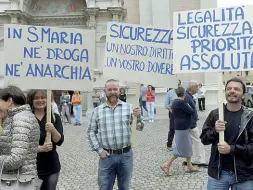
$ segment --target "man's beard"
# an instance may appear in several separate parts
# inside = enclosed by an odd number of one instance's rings
[[[108,96],[107,97],[108,102],[113,103],[119,99],[119,95],[115,95],[117,94]],[[115,99],[115,100],[114,101],[114,99]]]
[[[242,101],[239,97],[235,96],[233,98],[233,95],[226,95],[226,98],[227,102],[232,103],[238,103]],[[233,100],[229,100],[232,98],[229,96],[232,96]]]

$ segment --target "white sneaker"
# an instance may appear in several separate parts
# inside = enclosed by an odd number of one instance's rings
[[[153,120],[149,120],[150,124],[152,121]]]
[[[151,120],[152,123],[154,123],[154,120]]]

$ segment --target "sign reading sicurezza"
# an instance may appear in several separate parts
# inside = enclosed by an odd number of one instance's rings
[[[206,72],[247,70],[251,70],[253,67],[253,50],[252,52],[253,44],[253,6],[241,6],[239,7],[235,7],[201,10],[178,12],[174,13],[174,32],[173,36],[174,40],[173,46],[174,52],[174,72],[177,73],[202,72]]]
[[[149,84],[158,87],[176,87],[177,83],[177,78],[173,72],[173,51],[172,47],[173,43],[173,33],[172,29],[168,29],[124,23],[109,22],[107,28],[107,34],[105,50],[105,57],[104,62],[103,75],[109,78],[112,76],[122,81]]]

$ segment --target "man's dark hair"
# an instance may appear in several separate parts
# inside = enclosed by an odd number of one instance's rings
[[[227,85],[231,82],[237,82],[242,84],[243,90],[243,94],[245,94],[246,88],[245,84],[244,83],[241,79],[235,77],[227,81],[226,85],[225,86],[225,90],[226,92]]]
[[[183,97],[185,94],[185,89],[182,87],[178,87],[175,91],[178,97]]]
[[[20,88],[15,86],[9,86],[5,88],[0,91],[0,99],[5,100],[3,101],[7,101],[9,98],[13,98],[12,99],[14,103],[14,104],[19,105],[25,105],[26,103],[26,98],[24,94]]]

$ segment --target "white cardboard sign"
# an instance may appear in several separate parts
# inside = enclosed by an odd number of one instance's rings
[[[69,90],[92,91],[93,87],[93,65],[95,58],[95,31],[90,30],[86,30],[66,28],[46,27],[23,25],[11,25],[5,25],[4,48],[5,66],[4,77],[5,85],[9,84],[21,87],[19,88],[61,90]]]
[[[253,45],[253,13],[252,15],[253,6],[241,6],[239,7],[234,7],[211,9],[196,10],[192,11],[175,12],[173,25],[174,33],[174,63],[175,73],[209,72],[232,71],[238,71],[251,70],[253,67],[253,55],[252,51]]]
[[[139,83],[148,84],[158,87],[177,87],[177,78],[173,72],[173,52],[172,45],[173,41],[172,36],[173,31],[170,29],[164,29],[152,27],[146,27],[139,25],[110,22],[107,27],[107,36],[105,50],[105,55],[103,73],[107,78],[115,78],[124,81]]]

